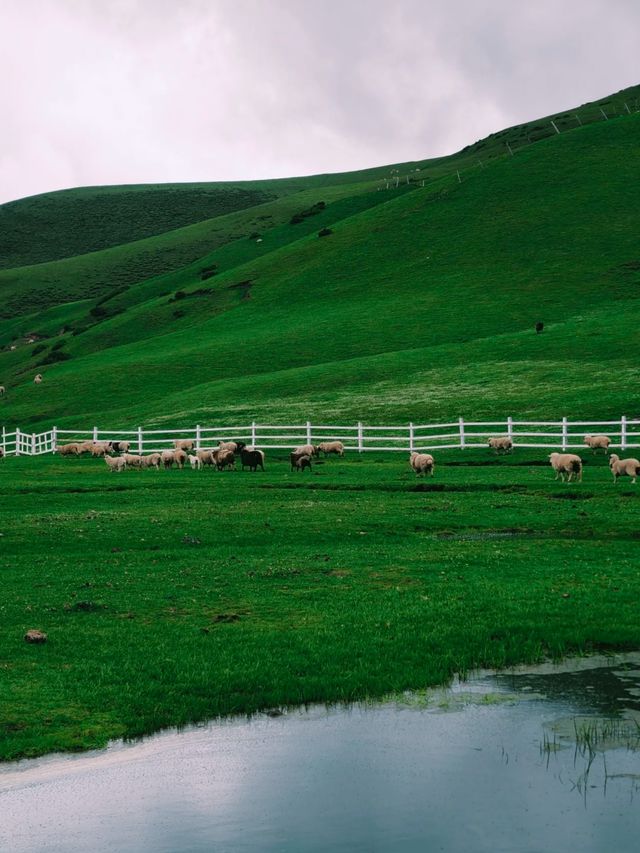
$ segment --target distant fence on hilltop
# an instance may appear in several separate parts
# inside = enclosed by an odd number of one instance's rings
[[[346,450],[361,453],[376,451],[394,452],[427,451],[486,447],[488,438],[494,436],[509,436],[516,447],[562,450],[584,448],[584,434],[606,433],[612,440],[611,446],[622,449],[640,447],[640,419],[630,419],[623,416],[616,420],[570,420],[566,417],[556,421],[524,421],[511,418],[489,421],[466,421],[461,417],[451,423],[374,426],[361,423],[346,425],[319,425],[308,422],[296,425],[268,425],[256,423],[227,427],[196,427],[177,429],[148,429],[110,430],[97,427],[73,430],[53,428],[41,433],[29,433],[17,428],[12,432],[2,429],[1,444],[4,454],[33,456],[54,453],[60,445],[76,441],[130,441],[132,450],[138,453],[159,451],[171,447],[176,438],[193,439],[196,448],[215,446],[221,440],[240,440],[264,450],[289,450],[301,444],[315,444],[325,441],[341,440]]]

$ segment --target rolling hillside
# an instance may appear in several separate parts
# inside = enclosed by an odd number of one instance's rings
[[[226,423],[248,418],[276,422],[297,417],[398,422],[465,416],[637,415],[640,295],[639,211],[636,186],[640,144],[639,86],[574,110],[497,133],[448,158],[337,175],[236,184],[84,189],[44,195],[0,207],[0,223],[5,222],[0,250],[0,380],[8,389],[1,404],[3,423],[24,427],[100,424],[106,427],[161,424]],[[31,380],[37,370],[46,376],[39,388]],[[533,332],[538,319],[546,323],[543,334]]]

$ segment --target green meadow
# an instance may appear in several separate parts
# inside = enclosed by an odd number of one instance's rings
[[[439,454],[434,478],[415,478],[403,453],[329,460],[302,474],[290,472],[287,460],[268,455],[265,472],[128,471],[113,475],[99,459],[13,458],[2,464],[0,671],[3,683],[0,752],[2,759],[103,746],[109,738],[139,736],[169,725],[312,702],[347,702],[446,682],[454,673],[606,648],[639,647],[637,604],[640,575],[637,488],[622,481],[614,487],[604,457],[588,455],[582,485],[556,483],[541,451],[519,451],[500,459],[480,450]],[[27,645],[21,637],[31,627],[48,633],[46,645]]]

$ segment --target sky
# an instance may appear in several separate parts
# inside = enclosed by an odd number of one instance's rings
[[[451,153],[495,130],[590,101],[640,82],[640,3],[633,0],[353,0],[0,0],[0,203],[41,192],[84,185],[256,179],[348,170]]]

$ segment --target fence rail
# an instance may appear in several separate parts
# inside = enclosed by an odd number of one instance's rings
[[[343,442],[346,450],[362,453],[374,451],[428,451],[485,447],[489,438],[495,436],[509,436],[516,447],[565,450],[584,448],[584,434],[605,432],[611,439],[611,447],[624,449],[640,447],[640,419],[630,419],[623,415],[620,419],[591,421],[562,419],[557,421],[517,421],[510,417],[486,422],[458,419],[450,423],[379,426],[360,423],[349,425],[320,425],[309,422],[291,425],[269,425],[256,423],[227,427],[204,427],[200,425],[183,429],[148,429],[110,430],[97,427],[73,430],[53,428],[41,433],[28,433],[17,427],[12,433],[3,428],[0,442],[4,455],[25,455],[30,456],[54,453],[60,445],[78,441],[131,441],[131,451],[140,453],[160,451],[171,447],[176,438],[192,439],[197,449],[215,445],[221,440],[240,440],[264,450],[288,450],[300,444],[315,444],[325,441],[338,440]]]

